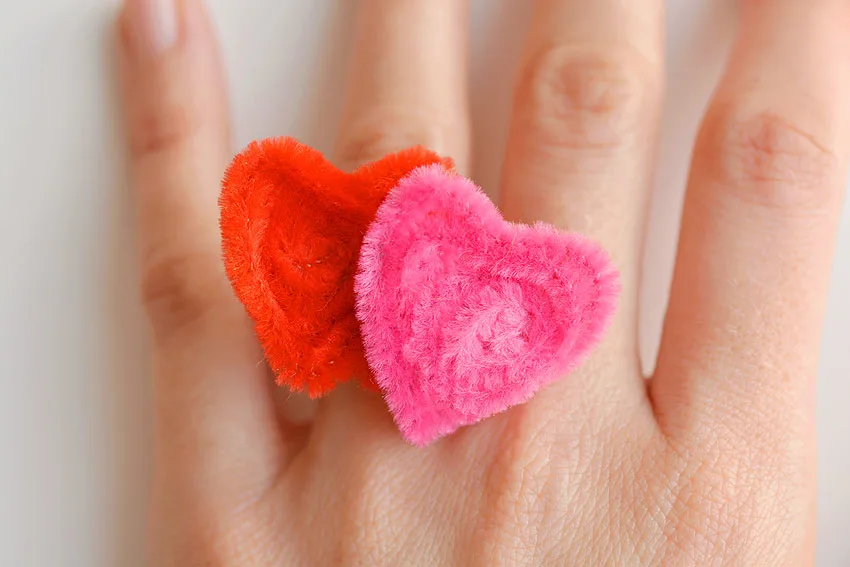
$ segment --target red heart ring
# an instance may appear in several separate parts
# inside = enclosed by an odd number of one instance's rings
[[[423,148],[413,148],[390,155],[347,174],[334,166],[316,150],[287,137],[254,142],[236,156],[226,173],[220,199],[223,252],[226,271],[236,294],[255,323],[255,330],[278,383],[317,398],[355,375],[366,387],[375,388],[363,355],[359,326],[354,310],[353,282],[362,239],[381,202],[401,178],[422,165],[439,164],[451,169],[452,163]]]

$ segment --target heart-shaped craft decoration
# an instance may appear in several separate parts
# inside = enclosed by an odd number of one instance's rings
[[[506,222],[487,196],[470,181],[438,166],[426,166],[405,177],[382,204],[364,239],[354,288],[367,361],[405,440],[422,447],[442,436],[530,399],[539,389],[571,370],[601,337],[615,308],[619,287],[617,272],[601,248],[580,236],[561,232],[545,224],[530,226]]]
[[[223,252],[226,271],[236,294],[255,323],[256,332],[278,383],[316,397],[330,391],[338,383],[357,375],[366,386],[375,387],[363,356],[359,327],[354,310],[353,280],[362,239],[381,202],[402,177],[424,164],[442,164],[451,169],[451,162],[423,149],[414,148],[388,156],[348,174],[336,168],[317,151],[291,138],[273,138],[253,143],[234,159],[225,176],[220,199]]]

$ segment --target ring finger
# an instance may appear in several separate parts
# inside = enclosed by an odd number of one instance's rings
[[[349,170],[393,152],[416,145],[421,145],[453,159],[459,172],[466,171],[469,153],[469,134],[466,83],[466,36],[467,2],[455,0],[360,0],[356,35],[353,49],[350,83],[337,146],[336,161],[339,166]],[[343,429],[350,428],[352,423],[391,425],[391,420],[380,397],[353,386],[344,386],[320,404],[315,425],[319,427],[338,422]],[[345,414],[351,411],[359,413],[356,418]]]

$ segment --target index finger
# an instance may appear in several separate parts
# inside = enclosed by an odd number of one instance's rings
[[[708,111],[696,147],[684,213],[678,260],[659,362],[651,390],[662,424],[675,429],[694,423],[720,423],[736,431],[769,431],[774,438],[800,426],[812,434],[813,396],[821,327],[850,147],[848,132],[850,112],[850,39],[846,31],[850,16],[850,3],[832,0],[790,0],[778,2],[742,1],[740,33],[727,72]]]

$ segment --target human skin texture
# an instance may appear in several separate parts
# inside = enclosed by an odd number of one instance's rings
[[[501,178],[500,207],[509,221],[549,223],[600,242],[619,271],[622,289],[616,314],[600,346],[565,380],[554,381],[530,401],[419,449],[403,441],[380,396],[349,384],[318,401],[312,421],[295,423],[275,392],[249,319],[230,288],[221,261],[217,201],[220,179],[235,150],[230,144],[226,91],[215,38],[200,0],[126,0],[119,24],[118,46],[134,196],[137,202],[142,295],[151,323],[154,355],[155,453],[150,531],[151,565],[193,567],[358,565],[799,566],[813,563],[816,475],[814,388],[821,325],[848,157],[848,113],[850,102],[850,3],[843,0],[738,0],[739,24],[731,59],[708,108],[693,153],[671,297],[655,372],[643,377],[637,354],[636,314],[643,235],[663,85],[662,0],[536,0],[518,80]],[[460,173],[468,173],[470,142],[466,84],[466,4],[460,0],[361,0],[335,164],[346,170],[417,144],[454,159]]]

